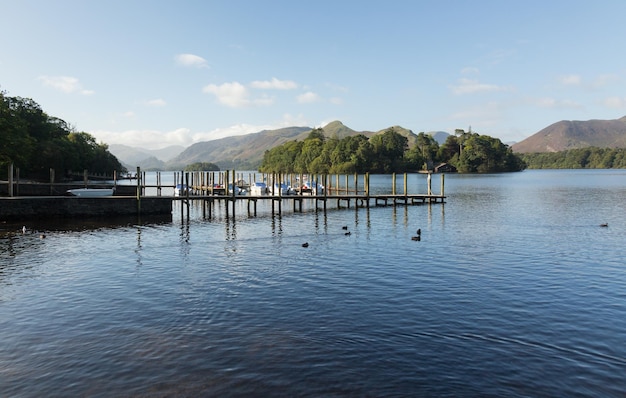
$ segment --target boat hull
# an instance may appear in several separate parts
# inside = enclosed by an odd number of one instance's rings
[[[96,197],[109,196],[113,196],[115,189],[113,188],[82,188],[78,189],[71,189],[66,192],[72,196],[85,197]]]

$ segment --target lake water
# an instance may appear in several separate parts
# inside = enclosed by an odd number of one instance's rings
[[[445,175],[446,204],[340,209],[331,208],[324,212],[308,208],[302,213],[285,212],[280,216],[261,211],[257,217],[248,217],[243,201],[234,218],[226,220],[217,208],[209,221],[194,207],[188,221],[176,207],[166,219],[69,221],[62,223],[29,222],[24,235],[20,225],[0,224],[0,395],[9,397],[98,396],[317,396],[556,397],[625,397],[626,387],[626,170],[548,170],[494,175]],[[425,176],[411,176],[421,187],[425,191]],[[439,193],[439,176],[434,176],[433,191]],[[386,184],[387,175],[374,177],[378,184]],[[421,241],[411,240],[421,228]]]

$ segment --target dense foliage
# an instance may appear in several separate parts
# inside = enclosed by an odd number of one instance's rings
[[[216,164],[208,162],[197,162],[187,165],[184,169],[184,171],[219,171],[220,169]]]
[[[622,148],[609,148],[587,147],[585,148],[573,149],[559,152],[529,153],[521,154],[522,159],[527,163],[529,168],[534,169],[598,169],[621,168],[626,168],[626,149]]]
[[[341,173],[384,173],[426,170],[433,170],[434,166],[443,163],[450,163],[460,172],[498,172],[523,170],[525,165],[521,158],[514,154],[509,147],[498,139],[457,129],[457,135],[449,136],[446,142],[440,146],[430,134],[418,133],[415,146],[408,148],[408,139],[391,128],[381,134],[374,135],[369,139],[364,135],[349,136],[341,139],[325,137],[323,130],[319,128],[311,131],[305,141],[291,141],[266,151],[259,171],[267,172],[328,174]]]
[[[84,132],[76,132],[63,120],[47,115],[36,102],[30,99],[7,96],[5,92],[0,92],[0,176],[7,176],[7,166],[12,163],[15,167],[20,169],[20,174],[23,178],[49,180],[50,176],[50,169],[54,169],[57,178],[69,175],[73,172],[82,173],[86,168],[91,173],[112,175],[114,170],[121,172],[127,172],[117,158],[110,153],[106,144],[98,144],[93,136]]]

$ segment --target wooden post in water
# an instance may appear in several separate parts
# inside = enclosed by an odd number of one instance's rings
[[[159,170],[156,174],[157,180],[157,196],[159,196],[159,198],[162,194],[161,173]]]
[[[405,171],[404,176],[404,194],[405,198],[407,197],[408,193],[407,180],[407,174]],[[406,198],[405,200],[406,203]]]
[[[84,183],[84,187],[87,188],[88,180],[88,170],[86,169],[84,169],[83,176]]]
[[[54,194],[53,193],[53,186],[55,178],[55,170],[52,168],[50,168],[50,195]]]
[[[141,213],[141,171],[139,166],[137,166],[137,184],[136,189],[137,207],[138,215],[142,214]]]
[[[330,179],[331,178],[327,175],[329,174],[324,174],[324,212],[326,212],[326,203],[328,199],[328,191],[326,188]],[[316,201],[315,207],[317,210],[317,203]]]
[[[228,208],[229,204],[227,187],[230,175],[229,174],[229,170],[225,170],[224,173],[224,187],[225,193],[224,191],[224,196],[226,196],[225,202],[226,212],[227,216],[229,214],[229,210]]]
[[[282,173],[279,173],[278,176],[278,193],[279,197],[278,206],[278,214],[281,215],[282,215],[282,183],[283,177]]]
[[[427,181],[427,193],[429,196],[432,195],[432,187],[431,182],[432,184],[431,177],[431,172],[428,172]]]
[[[235,217],[235,209],[237,190],[236,181],[237,179],[236,174],[234,168],[232,171],[232,192],[233,190],[232,199],[232,206],[233,220]],[[224,189],[228,189],[227,185]]]
[[[395,195],[396,193],[396,172],[392,173],[392,195]]]
[[[366,172],[365,177],[364,183],[364,187],[366,199],[366,205],[369,209],[369,172]]]
[[[189,219],[190,214],[190,202],[189,198],[190,194],[189,173],[189,171],[185,173],[186,198],[184,202],[185,202],[187,211],[187,219]]]
[[[440,180],[441,186],[440,190],[440,194],[443,198],[444,194],[444,185],[445,175],[443,174],[441,174]],[[442,200],[443,202],[443,199]]]
[[[9,197],[13,197],[14,190],[13,189],[13,183],[14,169],[14,165],[15,164],[11,163],[8,166],[8,193]]]

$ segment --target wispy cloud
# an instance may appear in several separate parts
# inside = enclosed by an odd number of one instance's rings
[[[490,84],[482,83],[474,79],[462,78],[458,80],[458,84],[450,86],[451,89],[454,94],[459,95],[470,94],[482,92],[493,92],[509,91],[513,90],[509,87],[503,86],[499,86],[494,84]]]
[[[175,60],[177,64],[182,66],[189,67],[204,68],[208,68],[208,62],[203,58],[193,54],[186,53],[182,54],[175,55]]]
[[[238,82],[232,82],[230,83],[224,83],[220,85],[210,84],[203,88],[203,92],[207,93],[214,94],[218,101],[224,105],[235,108],[239,108],[251,106],[265,106],[273,104],[273,99],[265,96],[257,99],[250,99],[250,93],[246,86]]]
[[[554,98],[548,97],[544,97],[535,100],[534,103],[537,107],[552,109],[579,109],[584,107],[575,101],[571,100],[558,100]]]
[[[606,107],[613,109],[626,109],[626,97],[621,97],[613,96],[615,97],[610,97],[606,98],[603,102]]]
[[[95,94],[93,90],[84,89],[78,78],[66,76],[41,76],[37,79],[42,82],[44,86],[51,87],[62,92],[70,94],[73,93],[77,93],[83,95],[90,95]]]
[[[478,75],[479,73],[479,69],[475,67],[464,67],[461,71],[462,74],[465,75]]]
[[[311,103],[318,102],[320,99],[319,95],[313,92],[309,91],[310,92],[307,92],[297,96],[297,102],[300,103]]]
[[[582,80],[581,76],[576,74],[569,74],[567,75],[563,75],[558,77],[558,79],[559,83],[565,86],[576,86],[581,84]]]
[[[620,77],[614,74],[602,74],[595,78],[595,79],[592,83],[592,87],[598,89],[609,85],[620,81]]]
[[[285,90],[289,90],[298,88],[297,83],[289,80],[280,80],[276,78],[272,78],[271,80],[259,81],[253,81],[250,86],[257,89],[270,89]]]
[[[346,93],[350,91],[349,90],[348,87],[332,83],[325,83],[325,86],[334,91],[342,93]]]
[[[203,92],[214,94],[219,102],[230,107],[243,107],[249,105],[249,94],[247,88],[240,83],[236,82],[224,83],[220,85],[210,84],[203,88]]]
[[[162,99],[158,98],[160,99],[154,99],[145,101],[144,103],[146,106],[155,107],[162,107],[166,106],[166,101]]]

